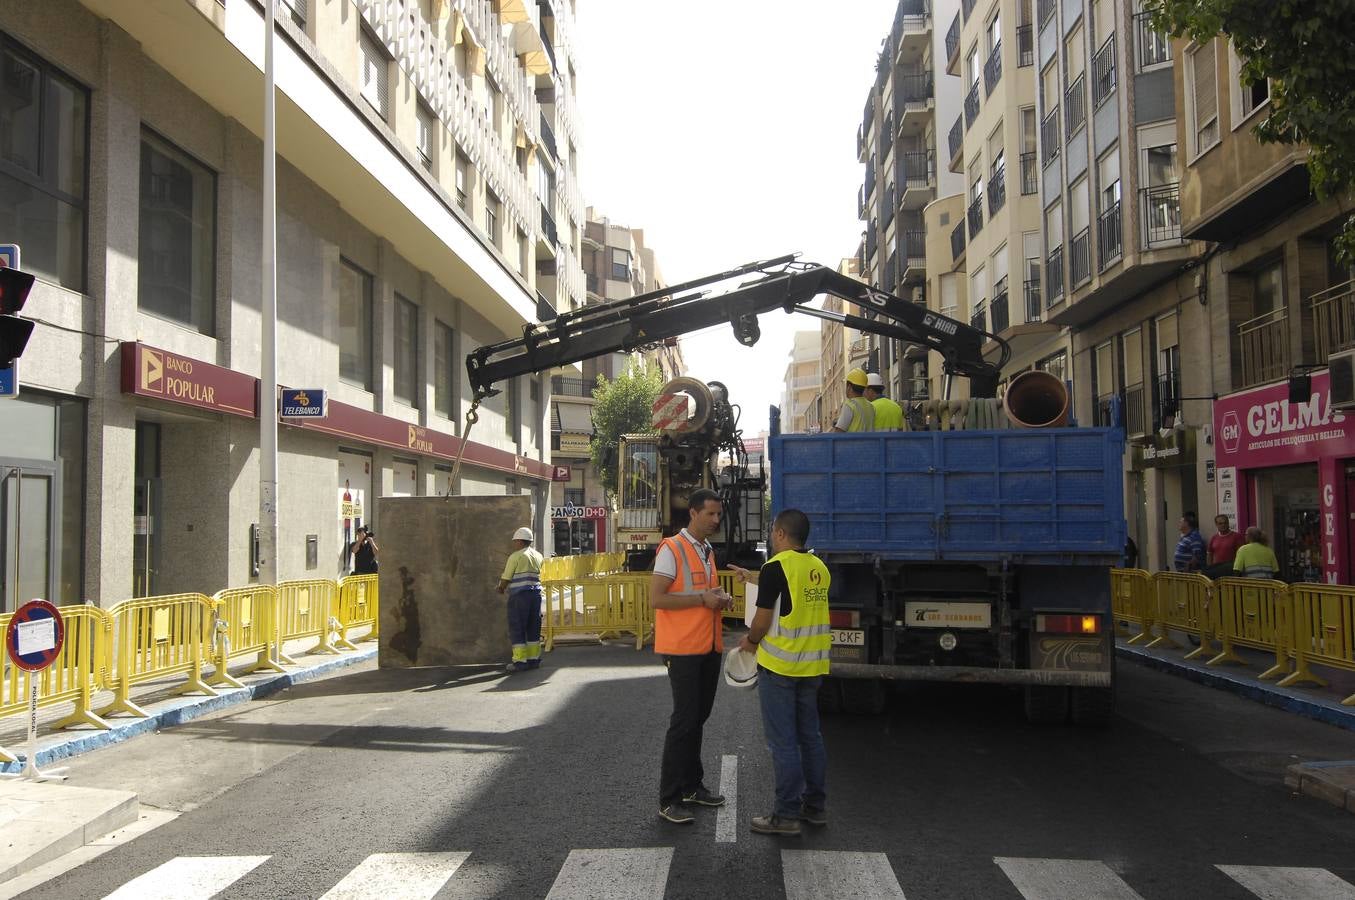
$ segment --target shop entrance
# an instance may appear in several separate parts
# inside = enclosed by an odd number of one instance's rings
[[[137,421],[135,433],[133,517],[131,531],[133,538],[133,597],[155,596],[158,590],[161,550],[162,481],[160,475],[161,427],[158,423]]]
[[[1322,542],[1318,471],[1315,463],[1259,471],[1253,475],[1253,483],[1258,523],[1267,531],[1280,568],[1279,578],[1288,582],[1322,582],[1321,546]]]
[[[57,520],[52,514],[56,500],[62,495],[59,486],[60,474],[56,464],[30,460],[0,459],[0,610],[11,613],[22,603],[38,598],[61,602],[54,590],[59,569],[57,555]]]

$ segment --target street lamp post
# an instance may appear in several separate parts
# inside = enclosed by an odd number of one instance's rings
[[[259,584],[277,584],[277,490],[278,466],[277,445],[278,429],[276,409],[277,395],[276,348],[277,279],[276,274],[276,161],[274,59],[275,0],[265,0],[264,98],[262,199],[261,308],[261,380],[259,400],[260,446],[259,536],[260,540]],[[277,659],[281,659],[281,629],[278,629]]]

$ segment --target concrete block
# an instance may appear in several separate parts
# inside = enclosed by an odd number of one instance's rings
[[[505,599],[495,591],[507,557],[512,552],[511,533],[531,521],[530,497],[523,495],[496,496],[378,498],[376,520],[382,524],[376,540],[380,548],[380,626],[378,660],[381,668],[504,663],[510,656]]]
[[[1324,801],[1340,808],[1346,808],[1346,789],[1327,779],[1307,774],[1303,777],[1301,784],[1302,793]]]

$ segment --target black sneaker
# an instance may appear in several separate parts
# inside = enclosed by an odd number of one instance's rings
[[[713,807],[723,806],[727,799],[723,796],[712,792],[703,785],[692,792],[683,796],[683,802],[687,804],[694,804]]]
[[[802,821],[815,826],[826,826],[828,823],[826,811],[823,809],[803,804],[799,817]]]
[[[774,814],[752,818],[750,825],[751,830],[756,833],[775,835],[798,836],[801,832],[801,827],[798,819],[780,817]]]
[[[683,805],[678,803],[674,803],[660,808],[659,813],[660,817],[670,822],[677,824],[690,824],[694,822],[695,818],[693,814]]]

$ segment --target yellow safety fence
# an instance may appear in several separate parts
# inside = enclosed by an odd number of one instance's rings
[[[1122,622],[1139,624],[1141,630],[1128,643],[1147,643],[1148,647],[1180,648],[1170,634],[1174,630],[1197,636],[1201,645],[1186,657],[1197,658],[1214,653],[1210,642],[1217,639],[1221,648],[1205,665],[1248,664],[1235,648],[1248,647],[1274,654],[1274,664],[1257,677],[1278,680],[1281,687],[1305,684],[1325,686],[1326,681],[1311,671],[1313,664],[1355,671],[1355,587],[1308,583],[1286,584],[1279,581],[1239,578],[1209,579],[1201,575],[1162,572],[1151,575],[1143,570],[1117,569],[1111,571],[1112,600],[1117,632]],[[1343,705],[1355,707],[1355,694],[1342,700]]]
[[[231,662],[245,656],[253,659],[243,671],[282,670],[281,663],[295,663],[280,653],[281,642],[315,636],[320,650],[339,653],[329,639],[336,632],[338,646],[356,650],[349,631],[370,625],[365,641],[376,637],[379,601],[377,576],[351,576],[338,582],[313,580],[223,590],[214,597],[191,593],[133,599],[105,610],[91,605],[60,606],[66,637],[61,651],[49,668],[32,675],[13,665],[4,653],[0,681],[0,718],[27,710],[31,679],[37,679],[39,708],[73,701],[74,712],[51,724],[55,730],[80,725],[109,729],[106,717],[121,713],[143,717],[147,713],[130,698],[133,687],[153,681],[166,681],[168,690],[215,695],[214,686],[238,687],[241,683],[227,671]],[[95,713],[93,706],[96,694],[111,689],[114,699]],[[12,614],[0,614],[0,631],[7,626]],[[0,747],[0,762],[11,762],[14,758]]]
[[[609,553],[550,557],[543,561],[540,575],[542,582],[559,581],[574,581],[582,578],[623,573],[626,555],[623,551]]]

